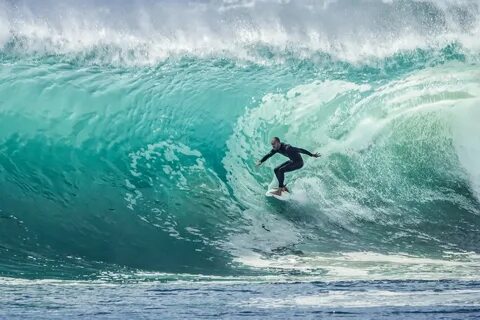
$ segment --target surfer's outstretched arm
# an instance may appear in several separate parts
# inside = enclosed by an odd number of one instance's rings
[[[265,155],[262,159],[257,162],[257,166],[260,165],[276,153],[277,153],[277,151],[273,149],[269,152],[269,153]]]
[[[299,153],[306,154],[312,157],[320,157],[320,155],[321,154],[317,153],[314,154],[307,150],[300,148],[296,148],[296,149]]]

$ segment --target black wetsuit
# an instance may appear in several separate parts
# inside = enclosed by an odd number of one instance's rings
[[[292,171],[299,169],[304,166],[303,160],[300,154],[302,153],[310,156],[314,156],[312,153],[304,149],[291,146],[290,144],[281,143],[281,147],[277,150],[273,149],[259,161],[262,163],[275,154],[279,153],[291,159],[276,167],[274,171],[279,183],[279,188],[284,187],[284,173]]]

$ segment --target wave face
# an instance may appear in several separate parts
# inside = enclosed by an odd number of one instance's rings
[[[79,277],[136,270],[217,275],[297,272],[335,278],[352,276],[430,278],[477,276],[480,222],[480,135],[476,124],[480,118],[479,3],[468,1],[419,2],[415,1],[214,1],[210,2],[90,1],[81,2],[0,1],[0,275],[20,277]],[[269,137],[274,136],[324,155],[319,159],[307,159],[304,169],[286,175],[294,197],[289,203],[270,202],[263,196],[268,185],[274,183],[272,167],[284,160],[277,156],[258,169],[253,163],[268,151]]]

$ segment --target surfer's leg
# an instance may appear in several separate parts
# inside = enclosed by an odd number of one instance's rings
[[[276,167],[274,170],[274,172],[277,178],[279,184],[279,188],[283,188],[284,186],[284,172],[286,172],[284,169],[289,166],[293,162],[289,160]]]
[[[300,169],[302,166],[303,168],[303,162],[299,162],[287,161],[275,169],[275,173],[279,182],[279,188],[284,188],[287,192],[286,188],[284,184],[284,174],[285,172],[289,172]]]

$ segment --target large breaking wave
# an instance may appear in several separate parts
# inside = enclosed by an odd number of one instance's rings
[[[315,272],[324,277],[372,276],[445,277],[476,277],[480,204],[480,136],[477,129],[480,87],[478,2],[370,2],[224,1],[179,3],[171,1],[109,2],[104,1],[64,2],[2,1],[0,17],[0,274],[9,276],[70,277],[126,268],[175,273],[230,274],[273,271]],[[286,176],[294,192],[291,203],[268,202],[263,195],[267,185],[274,182],[271,169],[280,159],[272,158],[266,168],[256,169],[253,163],[268,150],[268,139],[275,134],[294,144],[323,153],[321,159],[308,159],[304,168]]]

